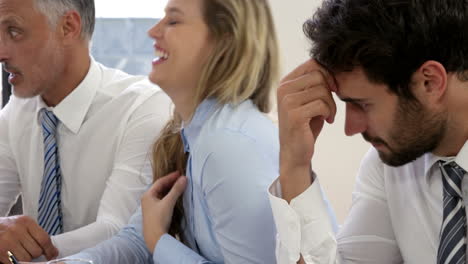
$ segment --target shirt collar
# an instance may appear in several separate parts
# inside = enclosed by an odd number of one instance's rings
[[[184,146],[185,152],[190,152],[190,145],[193,145],[197,138],[203,125],[206,121],[216,109],[217,103],[215,99],[205,99],[197,108],[191,120],[187,124],[183,124],[182,127],[181,135]]]
[[[432,175],[431,171],[434,169],[438,169],[437,162],[441,160],[446,161],[453,160],[461,167],[466,171],[468,171],[468,141],[466,141],[464,145],[457,155],[454,157],[443,157],[432,154],[434,153],[429,153],[424,156],[424,163],[425,175],[427,180],[430,180],[430,175]]]
[[[455,162],[462,168],[466,171],[468,172],[468,141],[466,141],[464,145],[458,154],[455,159]]]
[[[40,96],[37,97],[38,102],[36,111],[37,117],[40,123],[39,114],[40,109],[46,108],[54,113],[55,115],[66,128],[76,134],[80,130],[90,106],[96,93],[97,87],[101,81],[100,69],[97,63],[91,58],[90,68],[87,74],[80,84],[55,107],[47,107],[46,105]]]

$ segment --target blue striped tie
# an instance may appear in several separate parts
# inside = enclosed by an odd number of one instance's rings
[[[59,156],[56,138],[56,129],[59,122],[58,118],[52,112],[45,109],[41,109],[40,114],[44,140],[44,173],[41,186],[41,190],[39,198],[38,221],[40,226],[50,235],[56,235],[63,232],[63,226],[61,204],[61,173],[59,161]]]
[[[461,190],[463,177],[466,172],[454,162],[449,162],[443,163],[442,160],[439,164],[442,174],[444,199],[443,197],[443,221],[440,236],[440,242],[438,252],[438,264],[466,264],[466,213]]]

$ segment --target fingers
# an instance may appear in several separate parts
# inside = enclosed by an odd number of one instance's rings
[[[322,109],[326,110],[316,114],[320,115],[330,123],[334,121],[337,109],[336,104],[331,94],[327,91],[323,89],[308,89],[295,93],[286,95],[283,99],[281,106],[287,109],[296,109],[309,104],[315,101],[321,101],[321,103],[329,109]],[[311,116],[308,118],[312,118],[316,116]]]
[[[187,180],[185,176],[182,176],[177,179],[177,180],[170,191],[164,198],[164,200],[167,200],[170,204],[170,206],[174,207],[178,199],[182,194],[184,191],[186,186]]]
[[[336,104],[330,91],[324,83],[323,75],[319,72],[313,72],[302,76],[292,81],[284,83],[278,90],[278,105],[280,109],[280,115],[285,112],[295,109],[316,100],[322,101],[329,107],[329,111],[326,111],[327,115],[322,117],[330,123],[333,123],[336,113]],[[308,118],[312,118],[316,116],[311,116]]]
[[[19,260],[27,261],[31,261],[33,258],[25,249],[23,245],[18,241],[17,243],[11,244],[9,246],[11,250],[10,250],[13,254]],[[8,263],[10,262],[5,262]]]
[[[309,73],[320,68],[320,66],[316,61],[311,59],[312,60],[307,60],[307,61],[300,65],[287,75],[285,76],[281,82],[294,80],[305,74]]]
[[[33,222],[31,218],[25,217],[20,217],[16,219],[17,223],[9,226],[8,230],[3,234],[3,239],[9,242],[11,251],[20,259],[29,261],[36,256],[42,255],[42,249],[34,240],[29,234],[27,230],[28,226]]]
[[[336,92],[337,88],[336,83],[334,77],[315,60],[312,59],[308,60],[299,66],[290,73],[283,78],[280,83],[282,83],[294,80],[304,75],[315,72],[320,72],[323,77],[326,84],[330,91],[332,91]]]
[[[310,88],[319,86],[323,86],[325,90],[329,90],[325,87],[327,86],[325,78],[321,72],[317,71],[312,72],[303,74],[294,79],[283,82],[278,90],[278,100],[288,94],[294,93],[305,90]]]
[[[152,252],[154,250],[156,243],[160,240],[161,236],[168,232],[170,226],[175,205],[178,199],[185,189],[187,181],[186,177],[182,176],[177,171],[157,180],[147,193],[142,198],[143,230],[144,239],[148,249]]]
[[[310,129],[311,120],[318,117],[326,116],[330,115],[330,108],[325,102],[320,100],[316,100],[308,103],[302,106],[290,111],[288,114],[288,120],[291,120],[290,129],[292,130],[299,129],[297,130],[304,129]],[[319,131],[315,130],[317,131],[312,131],[316,137]],[[316,126],[321,129],[321,125]],[[323,119],[320,123],[323,125]]]
[[[185,176],[181,176],[179,172],[174,172],[162,178],[158,179],[153,185],[147,193],[152,196],[153,200],[155,198],[169,202],[173,207],[177,200],[184,191],[186,186],[186,182],[187,180]]]
[[[21,236],[23,237],[23,238],[21,242],[26,251],[29,252],[32,257],[39,256],[41,256],[43,252],[43,250],[41,246],[34,240],[30,234],[25,232],[25,234]]]
[[[54,257],[58,254],[57,250],[53,245],[48,234],[31,218],[27,216],[16,216],[12,217],[6,218],[2,221],[3,228],[0,234],[0,252],[8,250],[12,251],[19,260],[26,261],[39,257],[43,255]]]
[[[36,255],[37,251],[33,252],[28,250],[30,253],[34,253],[32,258],[36,258],[44,254],[48,260],[54,258],[58,255],[58,251],[53,244],[51,239],[47,232],[41,227],[32,219],[27,225],[28,237],[31,239],[28,239],[28,243],[38,245],[40,248],[40,253]]]
[[[161,199],[166,195],[177,180],[180,176],[180,172],[175,171],[157,180],[150,189],[149,191],[150,195],[159,199]]]

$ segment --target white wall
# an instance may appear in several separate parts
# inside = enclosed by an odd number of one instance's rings
[[[313,167],[319,176],[322,186],[335,210],[339,223],[342,223],[347,214],[351,201],[351,195],[354,185],[356,175],[361,159],[368,149],[369,145],[363,141],[361,136],[348,137],[344,136],[344,104],[337,99],[338,111],[335,123],[332,125],[326,125],[319,138],[313,160]],[[314,12],[321,2],[320,0],[270,0],[272,11],[274,16],[281,47],[283,60],[283,75],[295,68],[295,67],[309,58],[308,53],[309,44],[302,31],[302,25],[306,19],[312,16]]]

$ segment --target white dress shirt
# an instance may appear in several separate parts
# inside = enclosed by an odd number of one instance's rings
[[[278,179],[270,188],[270,199],[278,231],[277,259],[279,264],[295,264],[301,253],[307,264],[349,263],[376,264],[404,263],[409,264],[427,264],[436,263],[443,212],[443,196],[442,177],[437,160],[455,160],[464,170],[468,172],[468,140],[456,157],[438,157],[430,153],[426,154],[415,161],[400,167],[391,167],[382,163],[375,149],[371,149],[364,158],[358,176],[350,212],[336,239],[333,232],[317,181],[302,194],[292,200],[290,206],[280,196]],[[464,205],[468,208],[468,180],[464,178],[462,185]],[[293,228],[294,224],[300,227]]]
[[[138,206],[140,196],[152,181],[151,160],[151,145],[170,116],[170,100],[160,89],[149,83],[145,77],[132,76],[117,70],[107,68],[92,60],[88,74],[78,87],[54,108],[50,108],[60,121],[57,130],[58,147],[62,177],[62,190],[61,195],[64,233],[52,237],[53,244],[58,248],[61,256],[73,254],[109,238],[125,225]],[[46,107],[40,97],[23,99],[12,96],[9,103],[0,113],[0,215],[5,215],[20,193],[22,194],[24,215],[37,219],[39,195],[43,176],[44,158],[43,136],[38,115],[40,109]]]

